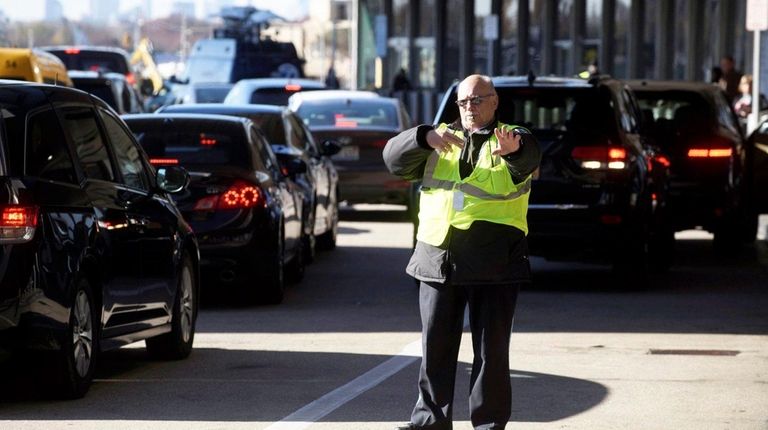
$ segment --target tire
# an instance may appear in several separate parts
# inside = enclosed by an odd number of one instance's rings
[[[51,379],[54,384],[54,392],[58,397],[66,399],[75,399],[83,397],[87,392],[92,382],[95,365],[99,349],[99,322],[91,288],[87,281],[83,279],[78,282],[73,298],[73,302],[64,340],[59,351],[53,357],[54,362],[50,369],[55,372]]]
[[[170,360],[180,360],[188,357],[192,351],[195,331],[195,326],[198,306],[197,299],[197,281],[195,268],[189,256],[184,255],[182,262],[182,266],[179,272],[179,278],[172,311],[171,332],[145,340],[146,347],[150,356],[161,359]]]
[[[248,296],[255,299],[259,302],[265,304],[281,304],[284,298],[285,284],[284,239],[281,225],[280,229],[277,234],[276,248],[275,253],[272,257],[263,262],[264,266],[262,273],[266,274],[257,285],[255,289],[249,285]]]
[[[306,234],[302,236],[302,241],[303,259],[306,265],[314,262],[316,254],[317,244],[317,240],[314,234]]]

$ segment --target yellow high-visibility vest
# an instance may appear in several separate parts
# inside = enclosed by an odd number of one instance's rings
[[[467,178],[461,179],[459,168],[461,149],[455,146],[449,151],[441,153],[434,151],[429,157],[425,168],[420,195],[419,226],[417,234],[417,240],[436,246],[442,244],[451,226],[464,230],[468,229],[474,221],[485,221],[513,226],[521,230],[527,235],[528,229],[526,216],[531,185],[531,174],[520,184],[514,184],[506,163],[500,156],[491,154],[498,144],[495,133],[481,147],[475,168]],[[499,129],[513,129],[518,127],[499,123]],[[463,131],[452,132],[458,137],[463,139]],[[439,128],[447,128],[447,124],[440,124]]]

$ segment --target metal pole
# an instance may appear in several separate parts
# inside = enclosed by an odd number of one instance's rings
[[[351,59],[350,64],[350,90],[357,90],[359,86],[358,79],[358,68],[359,54],[358,50],[359,44],[359,22],[360,18],[359,7],[359,0],[352,0],[352,15],[350,45],[350,55]]]
[[[753,48],[753,77],[751,103],[751,112],[748,117],[747,128],[747,135],[750,135],[758,126],[760,103],[759,93],[760,85],[759,79],[760,75],[760,47],[761,31],[754,31]]]

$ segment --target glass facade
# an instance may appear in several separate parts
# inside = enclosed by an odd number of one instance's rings
[[[518,11],[518,0],[504,0],[502,3],[502,10],[500,16],[501,58],[500,65],[500,74],[507,75],[517,74],[517,59],[518,55],[517,48],[517,41],[518,21],[517,17]]]
[[[489,43],[485,38],[484,31],[486,18],[491,14],[491,0],[475,0],[474,5],[474,35],[475,45],[474,54],[473,73],[489,74],[488,63],[489,54],[491,50]]]
[[[614,62],[612,75],[621,78],[626,78],[629,76],[628,69],[628,48],[629,40],[628,35],[629,29],[631,0],[617,0],[616,5],[614,46]]]
[[[418,73],[418,81],[416,85],[423,88],[435,88],[435,64],[436,60],[435,43],[435,33],[434,16],[435,0],[419,0],[419,25],[417,33],[418,36],[414,42],[416,50]]]

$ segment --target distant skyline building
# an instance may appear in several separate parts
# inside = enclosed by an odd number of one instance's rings
[[[63,9],[61,4],[59,0],[45,0],[45,21],[60,21],[63,17]]]
[[[118,14],[120,6],[120,0],[90,0],[90,16],[86,16],[86,19],[89,19],[94,22],[104,24],[112,22],[115,20]]]

